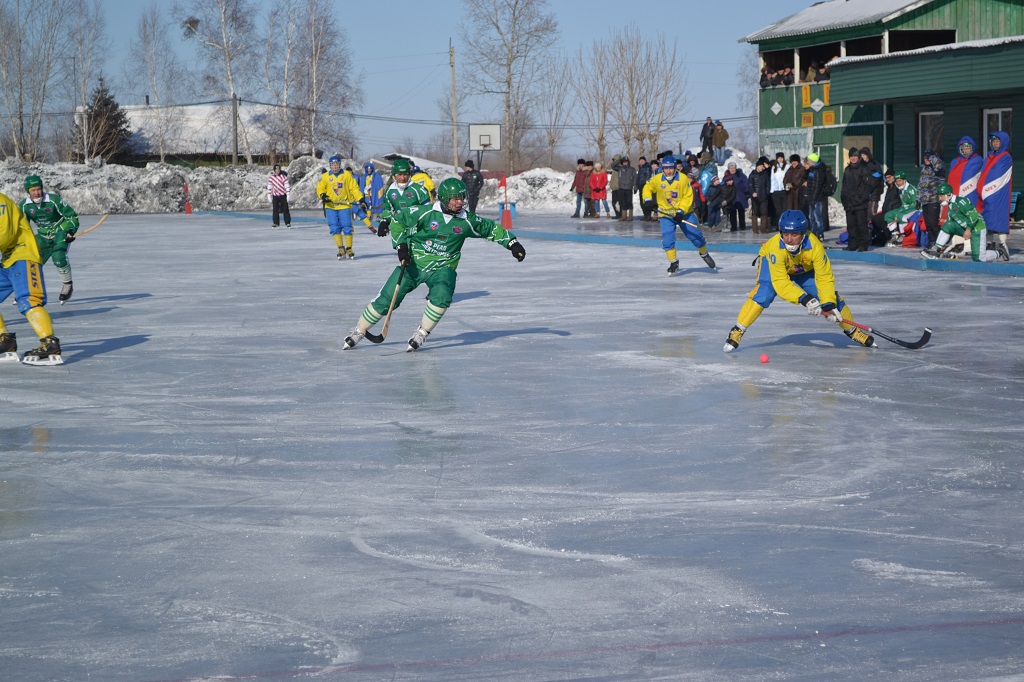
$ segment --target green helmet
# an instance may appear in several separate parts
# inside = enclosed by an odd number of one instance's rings
[[[894,179],[898,180],[901,179],[906,180],[906,173],[903,171],[896,171],[894,174]]]
[[[952,187],[947,183],[943,183],[937,187],[936,192],[937,195],[952,195],[953,193]]]
[[[31,188],[37,187],[42,188],[43,184],[41,177],[37,175],[30,175],[25,178],[24,183],[24,187],[27,193]]]
[[[411,165],[408,159],[402,158],[398,158],[393,161],[391,171],[392,175],[403,174],[411,174]]]
[[[455,178],[448,178],[441,182],[437,189],[437,196],[442,206],[447,206],[450,200],[454,198],[460,198],[465,199],[467,195],[467,188],[465,184],[461,179]]]

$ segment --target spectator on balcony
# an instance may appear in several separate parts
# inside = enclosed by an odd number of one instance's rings
[[[807,71],[803,79],[802,78],[803,82],[814,82],[819,71],[819,65],[817,61],[812,61],[809,66]]]
[[[789,86],[794,85],[795,81],[795,76],[791,67],[786,67],[782,69],[779,75],[780,80],[780,84],[784,86]]]
[[[774,71],[766,66],[761,69],[759,83],[761,88],[764,89],[771,87],[772,83],[772,79],[774,76]]]
[[[830,71],[828,67],[823,64],[818,67],[817,72],[813,79],[815,83],[829,81],[830,79]]]

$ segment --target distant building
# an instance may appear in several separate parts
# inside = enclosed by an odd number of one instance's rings
[[[231,162],[235,143],[230,104],[195,104],[182,106],[156,107],[145,105],[127,105],[122,107],[128,115],[134,133],[133,142],[137,155],[144,160],[159,161],[159,142],[162,136],[167,155],[175,159],[193,162]],[[269,163],[272,159],[279,160],[287,155],[282,136],[273,132],[280,127],[279,108],[255,104],[245,104],[239,107],[238,154],[241,159],[246,158],[242,134],[247,132],[251,152],[258,163]]]
[[[962,136],[973,136],[984,154],[989,132],[1004,130],[1013,138],[1013,111],[1024,114],[1024,4],[1021,0],[829,0],[810,7],[740,39],[757,46],[762,67],[775,70],[791,67],[797,76],[793,85],[761,88],[758,101],[759,145],[762,152],[808,153],[814,151],[837,170],[846,166],[848,148],[869,146],[880,163],[908,172],[908,179],[915,181],[924,149],[939,151],[948,165]],[[1017,187],[1024,183],[1024,140],[1017,142],[1014,175]],[[826,65],[825,80],[816,79],[810,65]]]

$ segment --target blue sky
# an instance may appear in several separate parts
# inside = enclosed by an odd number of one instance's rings
[[[812,0],[733,0],[697,3],[692,0],[638,5],[644,12],[628,12],[629,3],[618,0],[588,0],[584,3],[554,0],[548,4],[560,23],[561,49],[573,55],[578,48],[608,37],[613,28],[635,25],[676,38],[688,64],[690,103],[681,118],[702,120],[706,116],[725,118],[737,115],[735,69],[744,47],[736,40],[783,17],[808,7]],[[450,89],[449,39],[455,43],[457,63],[461,59],[458,26],[464,7],[460,0],[421,3],[402,0],[386,4],[337,0],[340,21],[347,33],[356,68],[364,73],[365,105],[357,114],[425,119],[439,118],[435,100]],[[123,104],[137,103],[133,89],[121,83],[122,63],[146,0],[103,0],[111,46],[105,70]],[[436,133],[439,127],[358,120],[361,153],[388,151],[394,143],[411,136],[418,141]],[[493,122],[487,112],[471,112],[464,122]],[[174,36],[172,40],[186,58],[192,57],[192,47]],[[694,145],[699,129],[699,125],[681,141],[687,146]],[[393,81],[398,77],[405,86],[397,94]],[[383,6],[410,10],[381,12]],[[260,0],[262,11],[273,0]]]

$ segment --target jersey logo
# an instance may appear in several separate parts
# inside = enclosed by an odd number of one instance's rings
[[[432,230],[437,230],[439,225],[438,226],[438,222],[434,221],[433,220],[430,224],[431,231]]]
[[[458,226],[454,226],[452,230],[453,234],[461,234],[462,232],[462,228]]]

